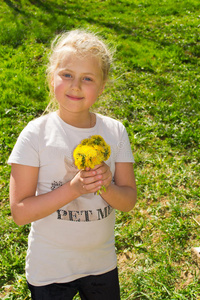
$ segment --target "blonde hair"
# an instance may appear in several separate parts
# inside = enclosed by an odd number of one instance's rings
[[[47,79],[49,86],[50,91],[53,96],[52,84],[51,86],[52,76],[63,60],[65,58],[66,52],[73,50],[77,55],[83,56],[92,55],[99,60],[102,71],[103,77],[103,81],[105,82],[107,81],[110,68],[112,60],[112,54],[110,50],[103,40],[93,33],[83,30],[76,29],[71,31],[62,33],[62,34],[57,36],[53,41],[51,47],[51,52],[49,58],[49,63],[47,69]]]

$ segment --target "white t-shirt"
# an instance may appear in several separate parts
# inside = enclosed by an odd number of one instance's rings
[[[114,236],[115,210],[104,201],[100,195],[88,194],[79,197],[50,215],[31,224],[31,228],[28,240],[28,248],[26,260],[26,274],[28,282],[33,285],[38,286],[50,284],[56,282],[58,283],[69,282],[82,277],[90,275],[97,275],[110,271],[116,267],[116,260]],[[109,166],[114,177],[115,162],[134,162],[129,140],[126,130],[122,123],[111,118],[96,114],[96,125],[92,128],[77,128],[67,124],[54,112],[34,120],[29,123],[21,133],[9,158],[8,163],[14,163],[31,166],[39,167],[39,174],[36,195],[44,194],[62,185],[73,178],[78,171],[73,162],[73,150],[83,139],[93,135],[101,135],[111,147],[111,156],[106,162]]]

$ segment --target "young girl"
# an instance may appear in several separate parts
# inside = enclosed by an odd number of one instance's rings
[[[8,161],[12,166],[10,185],[10,200],[12,216],[19,226],[32,222],[28,242],[28,248],[26,260],[26,275],[29,288],[33,299],[40,300],[61,300],[72,299],[79,292],[81,299],[96,300],[119,300],[120,296],[114,238],[115,209],[127,212],[134,207],[136,200],[136,187],[133,169],[133,157],[127,133],[124,126],[118,121],[101,115],[92,113],[90,109],[104,89],[108,76],[111,60],[111,55],[104,43],[96,35],[80,30],[75,30],[64,34],[53,42],[52,50],[48,70],[50,88],[58,105],[58,110],[50,113],[32,121],[27,125],[20,135]],[[111,148],[111,156],[107,161],[90,169],[80,171],[75,167],[73,159],[73,149],[85,138],[93,135],[101,135]],[[96,193],[103,185],[107,189],[100,194]]]

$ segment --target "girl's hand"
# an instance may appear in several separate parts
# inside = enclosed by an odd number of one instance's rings
[[[102,164],[95,166],[96,167],[92,170],[94,170],[98,173],[97,174],[102,176],[102,183],[103,181],[102,185],[106,188],[111,184],[112,180],[112,174],[109,166],[104,162]]]
[[[112,180],[112,174],[109,167],[104,163],[100,165],[95,166],[95,168],[91,169],[82,170],[77,173],[75,177],[71,180],[71,185],[73,186],[79,191],[80,195],[90,193],[94,193],[98,191],[104,185],[105,187],[109,186]]]

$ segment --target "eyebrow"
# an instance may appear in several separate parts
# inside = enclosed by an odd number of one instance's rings
[[[64,71],[73,73],[75,72],[69,69],[61,68],[60,71]],[[90,72],[85,72],[80,74],[86,75],[89,75],[96,76],[94,73]]]

